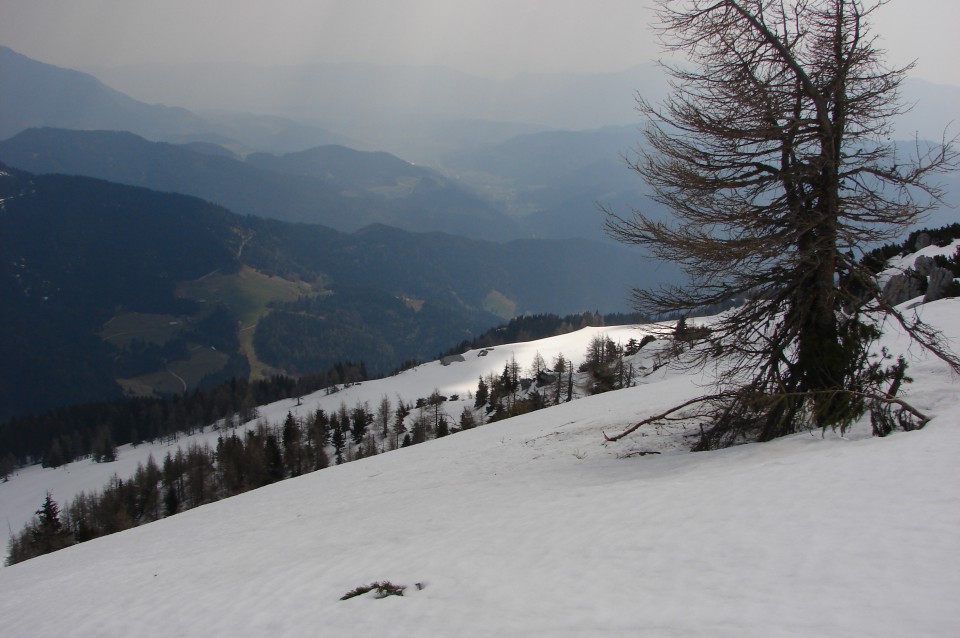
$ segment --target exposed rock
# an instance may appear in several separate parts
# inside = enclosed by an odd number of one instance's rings
[[[950,295],[954,287],[954,274],[948,269],[937,265],[933,258],[926,256],[918,256],[914,262],[914,266],[902,273],[892,276],[884,287],[882,295],[887,302],[896,305],[919,296],[923,293],[923,303],[940,299]]]
[[[942,267],[934,266],[928,276],[928,286],[924,298],[924,302],[932,301],[946,297],[953,284],[954,276],[950,270]]]
[[[538,387],[542,387],[550,385],[556,383],[558,378],[556,374],[551,373],[547,371],[540,371],[536,377],[536,382]]]
[[[929,276],[936,267],[933,257],[923,256],[918,256],[914,262],[913,270],[914,270],[921,275],[925,276]]]
[[[885,285],[882,294],[883,299],[892,305],[897,305],[921,295],[921,286],[923,279],[916,271],[908,270],[906,272],[892,276]]]
[[[915,251],[918,251],[929,246],[933,243],[932,238],[930,234],[925,232],[921,232],[917,237],[915,241],[914,248]]]
[[[460,353],[455,355],[450,355],[442,357],[441,362],[442,366],[447,366],[453,363],[458,362],[464,362],[465,358]]]

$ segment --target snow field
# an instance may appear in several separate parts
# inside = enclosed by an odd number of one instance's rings
[[[304,397],[300,406],[294,398],[260,407],[260,418],[273,425],[282,424],[288,412],[297,417],[307,417],[319,407],[331,414],[343,403],[350,409],[360,402],[367,402],[373,411],[385,395],[396,409],[398,398],[409,404],[428,396],[436,389],[446,396],[460,395],[460,402],[448,402],[444,407],[451,421],[456,422],[463,407],[473,405],[467,394],[476,390],[479,377],[490,373],[499,374],[512,357],[526,370],[538,351],[548,364],[559,354],[579,364],[590,340],[597,335],[606,335],[613,340],[625,343],[632,337],[639,340],[646,333],[634,326],[616,326],[601,328],[588,328],[577,332],[532,342],[512,344],[464,353],[465,361],[444,366],[437,362],[427,363],[393,377],[353,385],[331,395],[322,390]],[[116,462],[100,464],[86,458],[54,469],[35,465],[19,469],[9,483],[0,482],[0,525],[17,532],[33,517],[49,490],[61,507],[82,491],[90,492],[102,490],[113,474],[124,480],[132,476],[139,464],[145,464],[151,454],[159,465],[168,452],[175,453],[178,447],[186,450],[192,443],[216,448],[217,440],[225,432],[207,427],[204,432],[189,436],[181,435],[174,441],[159,441],[134,447],[129,445],[119,446]],[[235,428],[238,435],[255,426],[256,420]]]
[[[911,348],[909,401],[935,418],[924,430],[874,440],[863,423],[845,437],[814,432],[710,453],[683,453],[683,429],[639,431],[619,444],[603,444],[602,431],[615,432],[643,416],[703,392],[699,379],[661,371],[637,387],[586,398],[433,441],[296,478],[0,570],[0,609],[7,636],[553,636],[854,637],[950,636],[960,634],[960,419],[960,385],[940,361]],[[923,318],[960,339],[960,299],[925,305]],[[408,586],[404,597],[338,599],[349,590],[381,579]],[[399,376],[455,374],[457,365],[429,364]],[[431,380],[417,396],[456,390]],[[368,392],[375,402],[384,392],[368,383],[343,391]],[[271,420],[284,417],[289,405],[266,408]],[[580,358],[584,348],[563,348],[566,357]],[[906,345],[893,336],[886,341],[895,353]],[[356,399],[331,394],[335,406]],[[662,451],[659,455],[630,456],[635,451]],[[475,388],[477,373],[461,381]]]

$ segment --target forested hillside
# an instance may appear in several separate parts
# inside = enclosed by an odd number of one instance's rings
[[[227,378],[321,371],[348,358],[369,358],[371,373],[389,371],[409,360],[426,359],[515,315],[531,312],[609,310],[611,300],[624,299],[627,283],[642,273],[637,256],[583,241],[491,243],[437,233],[417,234],[378,225],[350,235],[317,225],[294,224],[237,215],[201,200],[79,177],[36,175],[4,168],[2,178],[3,213],[0,217],[0,291],[7,321],[0,337],[5,358],[1,419],[67,404],[139,395],[175,394]]]

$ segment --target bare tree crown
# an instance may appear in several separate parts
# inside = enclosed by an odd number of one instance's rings
[[[717,383],[741,390],[711,395],[713,424],[749,423],[764,439],[791,431],[804,422],[844,427],[863,411],[859,395],[876,393],[882,371],[868,369],[868,348],[878,335],[876,317],[891,312],[916,339],[960,371],[960,364],[931,328],[909,320],[883,302],[875,275],[858,263],[860,247],[898,237],[940,201],[941,192],[928,178],[957,164],[954,140],[912,143],[909,156],[892,139],[891,118],[902,110],[897,91],[909,68],[887,69],[868,20],[883,3],[858,0],[660,0],[659,35],[667,52],[686,55],[687,63],[664,64],[672,79],[672,94],[661,106],[638,98],[638,109],[648,121],[645,144],[631,165],[653,188],[654,199],[673,211],[674,221],[667,224],[635,210],[630,216],[608,215],[608,229],[621,240],[645,246],[654,256],[681,264],[689,277],[689,285],[634,291],[639,308],[647,313],[682,312],[740,297],[746,302],[714,325],[714,353],[722,351],[731,363]]]

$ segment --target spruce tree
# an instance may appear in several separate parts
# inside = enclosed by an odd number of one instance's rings
[[[53,499],[51,494],[48,490],[41,508],[35,512],[36,518],[36,524],[31,528],[30,539],[30,548],[34,555],[40,555],[59,550],[74,544],[71,533],[64,528],[60,519],[60,508]]]
[[[474,407],[478,409],[486,405],[488,398],[488,388],[482,376],[479,379],[474,401]]]

